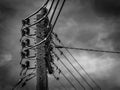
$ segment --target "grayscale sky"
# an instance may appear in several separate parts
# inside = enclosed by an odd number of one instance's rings
[[[120,49],[120,30],[119,32],[120,27],[119,22],[120,24],[120,1],[118,0],[67,0],[67,1],[58,21],[55,27],[54,31],[55,31],[66,46],[77,47],[86,48],[90,48],[104,50],[112,50],[119,51]],[[0,43],[1,41],[0,48],[0,90],[10,90],[10,89],[17,81],[19,77],[20,68],[19,64],[20,56],[20,44],[19,40],[21,35],[20,36],[21,21],[22,19],[33,12],[33,11],[38,9],[42,4],[43,0],[1,0],[0,3]],[[120,90],[120,75],[119,77],[120,72],[119,67],[120,69],[120,60],[119,62],[120,55],[116,54],[96,53],[71,50],[73,51],[71,51],[75,57],[78,61],[92,77],[101,86],[102,90]],[[31,82],[31,83],[21,90],[33,90],[34,88],[35,83]],[[54,86],[55,84],[53,78],[50,78],[50,79],[52,83],[51,87],[56,90],[57,89],[53,87],[59,87],[59,84],[58,86]],[[76,68],[80,68],[79,67],[72,59],[72,61]],[[64,72],[64,68],[61,67],[59,63],[58,63]],[[70,74],[68,77],[71,78]],[[71,89],[70,85],[68,87]],[[95,86],[95,90],[97,90]]]

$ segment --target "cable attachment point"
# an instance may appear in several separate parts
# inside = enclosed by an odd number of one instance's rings
[[[30,25],[30,19],[28,18],[24,20],[22,20],[22,24],[23,26],[28,25]]]

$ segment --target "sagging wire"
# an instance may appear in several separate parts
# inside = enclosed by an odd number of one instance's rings
[[[100,89],[98,90],[101,90],[101,88],[94,80],[88,73],[77,60],[66,47],[65,49],[72,57],[77,63],[80,67],[85,73],[89,78],[96,86],[98,88]],[[65,48],[65,46],[61,41],[56,33],[53,33],[53,34],[56,38],[60,44],[62,44]]]

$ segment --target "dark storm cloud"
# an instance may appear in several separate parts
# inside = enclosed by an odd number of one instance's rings
[[[120,51],[120,27],[118,22],[117,24],[113,25],[115,26],[111,33],[108,34],[110,35],[106,38],[106,42],[107,41],[113,42],[112,43],[113,46],[116,51]]]
[[[8,89],[12,88],[13,82],[14,84],[14,79],[10,74],[10,63],[8,64],[8,63],[4,65],[6,66],[0,66],[0,73],[1,71],[0,76],[0,90],[10,90]]]
[[[108,17],[110,16],[115,17],[119,17],[120,13],[120,1],[118,0],[91,0],[94,10],[98,13],[102,15],[104,15]]]
[[[9,18],[7,17],[11,18],[10,17],[14,16],[15,12],[16,14],[16,8],[15,10],[14,5],[10,5],[10,3],[6,1],[0,1],[0,22],[2,22],[7,21],[5,20]]]
[[[91,1],[92,5],[91,3],[93,9],[97,15],[104,18],[109,21],[111,22],[107,22],[110,24],[108,25],[112,27],[110,28],[109,28],[108,32],[109,34],[107,38],[106,37],[106,41],[112,42],[112,44],[115,50],[120,50],[120,42],[119,44],[120,40],[120,28],[119,24],[120,20],[120,0],[91,0],[92,2]]]

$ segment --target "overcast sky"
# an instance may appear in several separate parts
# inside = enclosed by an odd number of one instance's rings
[[[63,9],[59,19],[54,30],[58,35],[67,47],[68,46],[86,48],[90,48],[104,50],[112,50],[119,51],[120,49],[120,30],[119,32],[120,27],[119,22],[120,24],[120,1],[118,0],[67,0],[67,1]],[[42,4],[43,0],[1,0],[0,3],[0,43],[1,41],[0,48],[0,72],[1,70],[0,77],[0,90],[9,90],[16,82],[18,78],[20,70],[19,62],[20,58],[20,44],[19,40],[21,35],[20,32],[21,24],[21,20],[25,17],[33,12],[33,11],[38,9]],[[96,81],[100,86],[101,86],[102,90],[120,90],[120,78],[119,74],[120,70],[119,71],[120,66],[119,55],[102,53],[94,53],[78,51],[73,51],[72,49],[72,53],[78,61],[85,69]],[[28,83],[30,84],[23,89],[24,90],[33,90],[32,84],[34,87],[33,83]],[[52,83],[51,88],[56,90],[56,84]],[[77,69],[78,68],[80,67],[73,61],[75,60],[71,60]],[[63,67],[58,63],[61,68],[64,72],[65,71]],[[54,82],[52,78],[50,78],[50,82]],[[72,77],[68,75],[69,79],[70,78]],[[67,87],[71,88],[70,86]],[[58,87],[60,87],[59,84]]]

